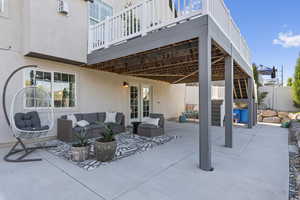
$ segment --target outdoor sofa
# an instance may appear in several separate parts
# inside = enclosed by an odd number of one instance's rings
[[[123,113],[117,113],[116,116],[116,121],[115,123],[109,122],[111,123],[104,123],[104,122],[106,118],[106,113],[104,112],[100,112],[96,113],[84,113],[74,114],[78,122],[79,121],[84,120],[90,123],[89,124],[83,128],[78,126],[72,127],[72,121],[67,119],[67,115],[60,116],[62,117],[57,120],[57,136],[59,140],[66,142],[74,142],[76,139],[75,133],[80,133],[85,127],[86,131],[86,134],[88,138],[96,138],[101,136],[101,135],[105,130],[105,125],[110,127],[113,131],[113,132],[117,134],[125,131],[125,117]]]

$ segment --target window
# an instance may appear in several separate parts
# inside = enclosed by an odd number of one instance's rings
[[[55,108],[70,108],[75,107],[76,103],[75,96],[76,87],[75,89],[75,75],[71,74],[56,72],[48,72],[36,70],[28,70],[25,74],[25,86],[36,86],[43,89],[48,93]],[[25,107],[28,108],[34,107],[38,107],[42,108],[47,106],[42,100],[41,94],[31,93],[26,95]]]
[[[113,12],[113,11],[112,7],[105,3],[100,0],[95,0],[94,3],[89,3],[89,14],[90,24],[93,25],[102,21],[108,16],[112,16]]]
[[[74,107],[75,105],[75,75],[68,74],[62,73],[54,72],[54,82],[53,86],[54,106],[57,107]]]
[[[139,96],[138,87],[136,86],[131,86],[130,89],[130,106],[131,110],[130,117],[131,119],[135,119],[138,118],[139,108]]]
[[[0,12],[4,12],[4,0],[0,0]]]
[[[151,105],[150,106],[151,101],[150,103],[151,99],[150,88],[148,87],[143,87],[142,89],[142,93],[143,109],[143,117],[149,117],[150,115],[150,107]]]

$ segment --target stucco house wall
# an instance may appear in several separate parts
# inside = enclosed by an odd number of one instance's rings
[[[62,115],[70,113],[115,111],[122,112],[126,115],[126,124],[129,124],[129,88],[124,88],[123,85],[124,80],[130,84],[146,84],[152,86],[153,90],[153,112],[164,113],[166,118],[175,117],[179,115],[184,109],[184,97],[185,89],[184,85],[173,85],[163,82],[118,75],[110,73],[86,69],[84,67],[50,60],[26,56],[26,52],[36,52],[78,62],[86,62],[87,46],[87,26],[88,21],[87,10],[87,3],[83,0],[69,0],[70,12],[70,16],[61,16],[54,7],[53,2],[57,3],[57,1],[49,0],[43,0],[44,5],[38,0],[28,0],[28,5],[23,4],[26,1],[12,0],[6,0],[8,10],[6,10],[5,15],[0,15],[0,92],[2,93],[5,80],[6,80],[10,73],[20,66],[34,64],[47,71],[55,71],[76,74],[76,96],[77,106],[74,108],[60,109],[62,108],[55,109],[55,120]],[[8,88],[7,93],[7,107],[9,111],[11,101],[15,93],[24,86],[24,73],[20,72],[14,78]],[[13,141],[12,133],[5,121],[1,101],[0,106],[0,144],[9,143]],[[50,135],[56,136],[56,124]],[[41,15],[41,19],[33,19],[38,17]],[[27,20],[24,16],[30,16]]]

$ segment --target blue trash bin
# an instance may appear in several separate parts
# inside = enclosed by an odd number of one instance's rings
[[[248,109],[240,109],[240,117],[241,115],[240,119],[240,123],[244,123],[247,124],[249,120],[248,115]]]
[[[240,123],[240,109],[234,109],[233,112],[234,116],[234,120],[235,119],[237,123]]]

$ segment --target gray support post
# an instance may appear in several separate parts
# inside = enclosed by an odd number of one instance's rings
[[[199,75],[198,73],[199,79],[199,117],[200,121],[199,126],[199,165],[200,169],[207,171],[211,171],[213,170],[211,162],[211,142],[210,137],[211,115],[211,39],[208,28],[199,36],[199,53],[198,57],[199,61]]]
[[[252,128],[253,126],[253,101],[254,103],[253,94],[253,80],[250,76],[248,79],[248,128]]]
[[[225,146],[229,148],[232,148],[233,146],[233,78],[234,74],[233,73],[233,60],[232,56],[226,56],[225,61]]]

